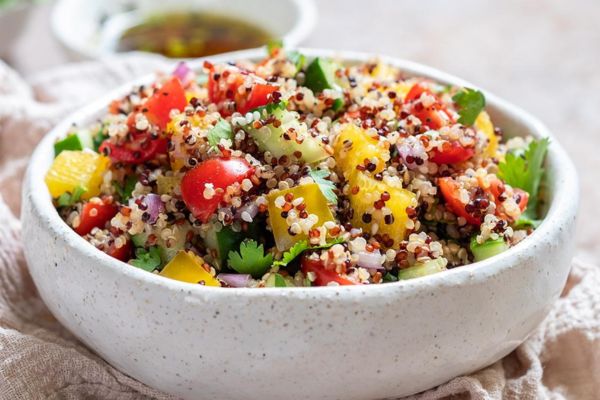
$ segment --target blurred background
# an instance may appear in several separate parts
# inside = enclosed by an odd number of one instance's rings
[[[499,1],[469,0],[444,1],[440,0],[384,0],[250,1],[195,1],[209,7],[226,7],[215,13],[199,13],[192,18],[182,18],[177,8],[189,6],[190,1],[169,1],[167,10],[156,12],[153,7],[162,6],[159,1],[34,1],[0,0],[0,56],[26,78],[72,61],[97,57],[112,51],[133,49],[150,50],[175,55],[197,55],[264,42],[267,37],[285,37],[287,44],[387,54],[427,64],[459,76],[522,107],[545,122],[571,154],[579,170],[583,195],[578,234],[579,254],[588,259],[597,259],[600,255],[600,224],[595,222],[595,213],[600,203],[600,132],[596,125],[600,123],[600,2],[596,0]],[[198,27],[194,34],[199,39],[191,46],[189,33]],[[215,32],[229,39],[219,41],[212,36]],[[235,19],[222,19],[222,10]],[[171,18],[154,18],[161,13],[167,13]],[[234,33],[222,29],[233,26],[237,29]]]

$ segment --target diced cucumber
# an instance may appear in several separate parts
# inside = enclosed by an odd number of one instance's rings
[[[290,157],[295,153],[301,153],[300,158],[307,163],[315,163],[322,160],[328,156],[323,144],[320,139],[311,136],[305,123],[300,121],[296,112],[279,109],[275,109],[272,113],[275,118],[281,122],[281,126],[275,127],[272,123],[255,130],[250,124],[246,129],[258,145],[261,151],[269,151],[273,156],[278,158],[285,155]],[[284,138],[285,132],[292,131],[303,136],[304,140],[299,144],[296,140]]]
[[[94,149],[94,140],[91,132],[87,129],[82,129],[77,132],[77,136],[78,136],[84,149]]]
[[[181,177],[175,176],[169,176],[159,175],[156,180],[157,184],[157,188],[158,194],[171,194],[176,187],[180,186],[181,182]]]
[[[503,237],[499,237],[499,238],[495,240],[489,239],[482,243],[478,243],[475,235],[471,240],[470,245],[470,249],[474,257],[474,261],[480,261],[491,257],[501,253],[507,250],[509,246],[505,241]]]
[[[94,149],[93,140],[89,131],[87,130],[81,130],[77,132],[69,134],[63,139],[59,141],[54,144],[54,151],[56,156],[65,150],[80,151],[84,149]]]
[[[165,240],[161,238],[157,235],[158,239],[156,245],[158,248],[160,257],[163,264],[167,263],[177,255],[180,250],[184,250],[188,232],[192,229],[190,224],[186,222],[185,224],[174,226],[174,241],[172,238]],[[147,232],[141,232],[141,233],[133,235],[131,237],[132,242],[136,248],[145,248],[147,244],[149,233]]]
[[[404,280],[416,278],[444,271],[446,270],[447,260],[444,258],[438,258],[429,261],[418,263],[411,267],[405,269],[401,269],[398,275],[398,280]]]
[[[289,276],[287,279],[280,274],[276,273],[270,273],[266,281],[265,282],[265,287],[293,287],[292,279]]]
[[[189,223],[187,222],[181,225],[177,225],[173,228],[174,230],[174,240],[169,240],[169,247],[167,247],[167,241],[160,239],[158,244],[160,248],[160,252],[161,258],[163,262],[167,263],[177,255],[180,250],[185,250],[185,245],[188,232],[192,229]]]
[[[148,234],[145,232],[144,232],[131,236],[132,242],[133,243],[135,247],[145,247],[148,238]]]
[[[304,86],[309,87],[314,93],[319,93],[326,89],[334,89],[339,86],[335,83],[335,66],[332,62],[316,57],[309,65],[306,69]]]

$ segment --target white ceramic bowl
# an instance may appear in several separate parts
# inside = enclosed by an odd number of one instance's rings
[[[77,0],[58,0],[52,12],[51,23],[53,33],[73,59],[95,59],[114,52],[114,42],[132,20],[141,21],[144,16],[167,10],[198,10],[233,16],[253,23],[264,28],[276,37],[283,39],[287,46],[295,47],[310,34],[316,21],[317,13],[314,0],[183,0],[172,1],[154,0],[106,0],[93,2]]]
[[[552,140],[547,161],[550,206],[540,227],[519,245],[491,259],[427,277],[382,285],[300,288],[232,289],[204,287],[170,280],[143,271],[113,259],[92,247],[58,217],[42,179],[53,159],[52,143],[74,123],[85,124],[103,113],[109,100],[130,90],[128,85],[66,119],[44,138],[31,158],[23,194],[23,234],[30,271],[44,301],[63,325],[114,366],[153,387],[187,399],[380,399],[412,394],[489,365],[515,349],[544,318],[564,286],[572,256],[575,218],[578,202],[578,184],[574,166],[556,140]],[[486,92],[486,97],[493,120],[509,134],[551,136],[545,127],[533,117]],[[383,57],[408,73],[429,77],[442,82],[470,86],[462,80],[416,63]],[[366,60],[369,55],[304,49],[306,55],[339,56],[348,62]],[[258,57],[262,50],[211,57],[216,61]]]

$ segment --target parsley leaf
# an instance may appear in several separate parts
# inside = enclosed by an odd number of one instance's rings
[[[245,240],[240,245],[239,252],[233,251],[233,250],[228,253],[228,265],[237,272],[243,274],[249,274],[256,278],[260,278],[269,268],[273,262],[273,255],[269,253],[265,255],[262,243],[260,245],[254,240]]]
[[[455,102],[459,109],[460,118],[458,120],[459,123],[469,126],[473,124],[480,113],[484,108],[486,103],[483,93],[478,90],[468,88],[464,88],[453,96],[452,99]]]
[[[232,128],[229,122],[224,119],[220,119],[214,127],[207,133],[207,137],[208,141],[211,146],[217,146],[222,139],[226,139],[233,140],[233,133]]]
[[[546,153],[550,142],[548,138],[539,140],[535,140],[529,143],[528,147],[523,154],[508,153],[505,157],[505,160],[498,165],[499,171],[499,177],[510,186],[519,188],[526,191],[530,195],[527,209],[523,214],[526,220],[533,221],[536,219],[538,196],[540,184],[544,173],[543,164]]]
[[[282,267],[287,265],[297,257],[303,252],[309,248],[308,242],[306,240],[302,240],[297,242],[289,249],[283,254],[281,260],[278,260],[273,263],[273,266]]]
[[[307,240],[302,240],[297,242],[287,251],[283,254],[281,260],[274,261],[272,266],[282,267],[286,266],[305,251],[310,250],[327,249],[331,247],[336,244],[342,243],[345,239],[338,237],[327,243],[323,245],[310,246]]]
[[[83,194],[88,190],[82,186],[78,186],[74,188],[73,193],[66,192],[60,195],[57,201],[58,206],[62,207],[71,206],[78,202]]]
[[[122,185],[116,181],[113,182],[113,185],[117,193],[120,197],[122,202],[128,201],[131,197],[136,184],[139,179],[134,175],[129,175],[126,179]]]
[[[336,189],[335,184],[331,181],[325,178],[331,174],[325,170],[310,170],[309,174],[318,185],[323,195],[324,195],[328,202],[335,204],[338,202],[337,196],[334,190]]]
[[[146,250],[142,248],[139,248],[135,250],[136,258],[129,261],[129,263],[134,266],[149,272],[153,271],[160,266],[161,262],[159,247],[157,246],[153,246]]]

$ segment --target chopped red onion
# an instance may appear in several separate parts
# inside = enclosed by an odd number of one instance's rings
[[[221,273],[217,275],[218,279],[230,286],[236,288],[247,287],[250,281],[251,277],[249,274],[243,274],[225,273]]]
[[[236,212],[236,218],[240,218],[246,222],[252,222],[252,219],[257,215],[258,211],[258,206],[253,202],[246,204],[238,209]]]
[[[150,216],[147,222],[153,225],[157,220],[159,215],[164,209],[164,204],[158,194],[151,193],[144,196],[142,201],[147,207],[146,211]]]
[[[418,165],[415,161],[416,158],[420,158],[424,161],[428,158],[424,146],[420,140],[412,136],[406,138],[401,140],[396,146],[399,154],[403,160],[405,165],[410,169],[414,169],[418,168]]]
[[[383,264],[385,257],[380,254],[379,251],[373,252],[362,251],[358,253],[359,260],[358,258],[358,266],[369,269],[377,269],[379,270],[384,269]]]
[[[182,61],[177,64],[177,65],[175,69],[172,74],[174,76],[178,78],[183,83],[187,83],[189,76],[192,71],[189,67],[187,63],[183,61]]]

